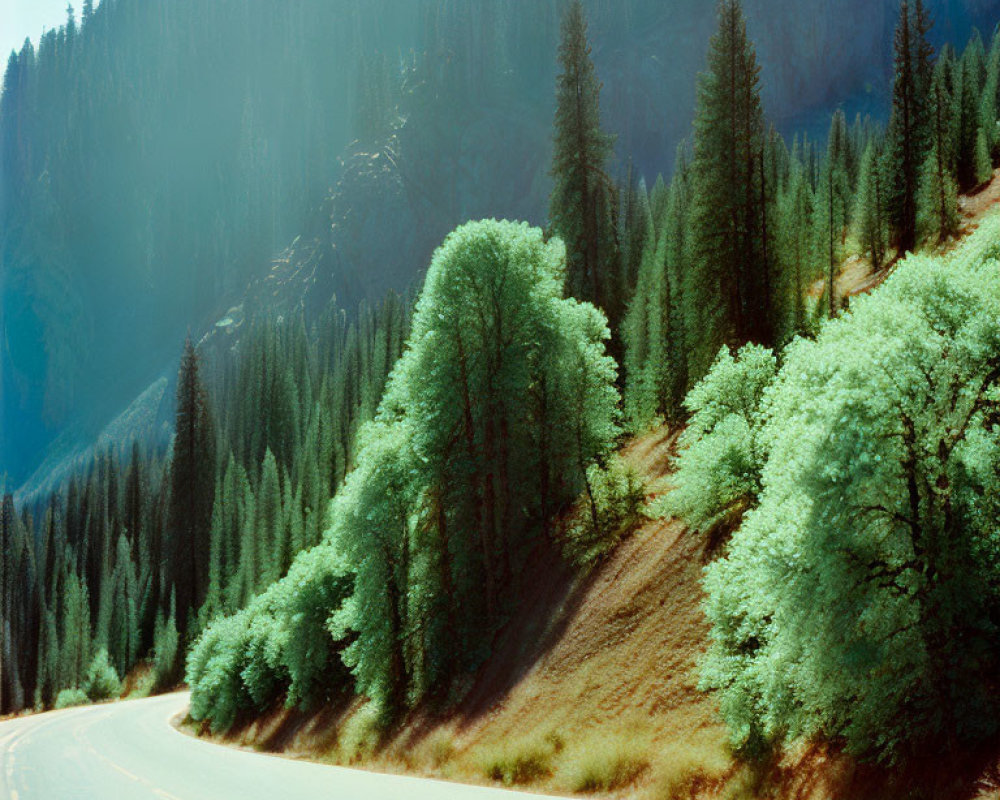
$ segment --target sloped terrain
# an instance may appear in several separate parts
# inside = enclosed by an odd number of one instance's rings
[[[464,780],[488,780],[493,761],[537,758],[540,767],[532,782],[552,791],[579,789],[576,775],[599,749],[610,744],[624,749],[635,765],[622,790],[687,781],[691,788],[718,786],[733,769],[725,748],[725,732],[710,697],[697,690],[697,663],[706,643],[707,628],[701,609],[700,573],[705,557],[705,540],[691,535],[677,522],[654,520],[644,524],[588,575],[574,577],[554,551],[539,552],[525,581],[526,600],[496,643],[495,654],[474,679],[457,707],[445,717],[429,711],[417,711],[389,742],[370,754],[354,748],[353,731],[363,711],[356,705],[307,716],[281,710],[237,727],[228,737],[229,742],[293,755],[358,763],[386,770],[407,769]],[[628,445],[624,455],[646,474],[652,491],[662,485],[677,434],[663,428]],[[708,772],[694,765],[709,762]]]

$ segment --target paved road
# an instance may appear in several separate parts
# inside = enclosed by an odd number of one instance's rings
[[[372,773],[297,761],[233,749],[202,741],[177,731],[169,721],[187,708],[188,695],[176,694],[156,698],[48,713],[0,723],[0,799],[5,800],[301,800],[318,798],[329,800],[515,800],[533,796],[508,793],[502,790]]]

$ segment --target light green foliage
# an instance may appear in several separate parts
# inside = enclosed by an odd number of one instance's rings
[[[89,667],[81,688],[91,702],[98,702],[115,698],[121,694],[121,682],[118,674],[112,665],[107,650],[102,647],[96,654]]]
[[[777,372],[777,361],[772,351],[759,345],[747,345],[734,356],[727,347],[722,349],[709,373],[690,393],[685,404],[692,417],[680,441],[681,450],[675,477],[676,487],[667,497],[661,510],[664,514],[680,518],[694,530],[705,533],[720,525],[737,522],[744,512],[755,505],[761,490],[761,470],[766,460],[767,450],[761,435],[764,421],[764,400]]]
[[[348,681],[333,663],[338,655],[353,675],[356,690],[372,699],[372,712],[382,725],[427,692],[447,689],[450,678],[479,664],[506,611],[517,601],[518,578],[550,515],[587,489],[590,475],[599,478],[587,493],[592,510],[601,492],[614,498],[620,481],[591,473],[591,465],[606,458],[620,432],[615,363],[604,351],[609,334],[604,316],[591,305],[564,298],[565,250],[559,239],[546,242],[541,231],[518,223],[490,221],[467,224],[451,234],[435,255],[419,300],[406,352],[393,371],[376,419],[362,429],[354,470],[334,500],[326,542],[296,560],[289,573],[238,614],[212,623],[187,657],[187,678],[192,688],[192,716],[222,730],[232,724],[239,709],[264,706],[287,689],[289,701],[311,701]]]
[[[817,340],[793,343],[769,398],[762,440],[767,457],[759,503],[733,537],[724,558],[708,567],[705,583],[712,642],[703,675],[704,687],[719,690],[719,705],[737,746],[752,752],[776,741],[817,735],[845,741],[852,752],[888,760],[906,754],[911,744],[972,739],[995,728],[996,706],[991,687],[998,661],[996,620],[1000,555],[994,525],[1000,511],[1000,275],[998,269],[1000,226],[994,219],[957,252],[945,258],[910,257],[875,294],[856,300],[849,315],[825,327]]]
[[[79,706],[88,705],[90,701],[86,693],[80,689],[63,689],[58,693],[53,707],[58,710]]]
[[[372,699],[388,717],[402,711],[406,702],[408,665],[405,644],[408,637],[407,626],[412,617],[408,612],[410,560],[414,557],[412,544],[411,513],[416,467],[403,424],[374,424],[365,430],[361,446],[362,458],[334,502],[332,537],[354,571],[353,594],[334,617],[333,634],[345,638],[352,629],[357,635],[343,653],[344,664],[353,671],[356,691]]]
[[[564,535],[563,548],[568,559],[579,566],[589,566],[601,560],[612,551],[623,535],[629,531],[640,518],[645,500],[645,485],[637,470],[618,455],[610,457],[606,465],[593,464],[587,471],[587,484],[593,497],[593,509],[586,501],[569,522]]]
[[[565,252],[560,240],[545,241],[541,231],[522,224],[492,221],[469,223],[452,233],[435,255],[416,309],[409,346],[393,373],[375,425],[365,433],[356,471],[335,504],[331,537],[356,572],[354,596],[337,617],[338,631],[355,630],[358,639],[344,654],[359,687],[390,716],[429,689],[442,687],[454,673],[478,665],[501,617],[516,599],[517,579],[532,541],[555,510],[586,488],[589,466],[606,455],[620,431],[614,362],[604,352],[609,334],[604,316],[591,305],[562,297]]]
[[[348,679],[338,659],[339,642],[330,636],[328,621],[346,597],[352,582],[341,561],[327,544],[298,555],[286,577],[275,584],[240,613],[214,621],[198,639],[188,655],[186,679],[192,690],[191,718],[210,721],[214,731],[230,728],[240,708],[264,709],[283,693],[289,706],[320,702],[343,690]]]

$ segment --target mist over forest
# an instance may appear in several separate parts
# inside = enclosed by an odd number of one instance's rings
[[[560,2],[424,0],[150,3],[108,0],[96,7],[88,0],[67,23],[10,57],[5,74],[0,122],[0,462],[17,488],[44,463],[31,486],[43,485],[52,468],[94,443],[108,424],[129,408],[112,433],[165,442],[179,342],[188,331],[198,341],[233,309],[256,303],[319,312],[334,294],[344,309],[415,287],[434,247],[458,222],[486,215],[544,222],[551,181],[549,167]],[[604,126],[617,137],[611,170],[617,179],[670,173],[677,144],[690,134],[697,72],[702,71],[715,8],[700,0],[592,0],[587,3],[595,62],[603,84]],[[822,142],[832,108],[886,118],[896,2],[798,2],[750,0],[745,10],[759,49],[766,116],[785,136],[803,132]],[[998,3],[981,0],[932,0],[934,43],[965,41],[974,25],[990,34]]]

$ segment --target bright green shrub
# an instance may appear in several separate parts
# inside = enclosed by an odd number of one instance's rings
[[[59,710],[72,707],[90,704],[90,700],[85,692],[80,689],[72,688],[74,689],[63,689],[58,694],[55,703],[55,709]]]
[[[116,671],[110,662],[109,654],[105,648],[101,648],[96,654],[89,667],[81,688],[93,703],[118,697],[121,692],[121,681]]]
[[[674,489],[659,510],[664,514],[682,519],[693,529],[703,533],[725,522],[736,521],[745,510],[754,506],[761,490],[761,470],[766,459],[766,451],[760,437],[764,419],[763,410],[765,395],[777,372],[777,362],[772,350],[756,345],[747,345],[734,356],[728,348],[723,348],[706,377],[690,393],[684,404],[692,416],[681,438]]]
[[[186,680],[191,688],[190,716],[197,721],[210,721],[212,729],[218,733],[231,727],[240,709],[249,707],[250,701],[242,682],[243,660],[248,624],[248,613],[244,611],[233,616],[216,620],[203,632],[189,652],[187,659]]]
[[[329,633],[328,618],[342,604],[350,588],[350,578],[329,545],[322,545],[298,556],[285,578],[272,586],[238,614],[212,622],[188,654],[186,679],[192,690],[191,715],[197,721],[209,720],[216,731],[230,728],[241,708],[263,709],[284,694],[289,705],[305,705],[327,698],[346,684],[349,678],[339,659],[339,644]]]
[[[719,703],[736,745],[751,753],[779,741],[816,736],[843,741],[851,752],[886,761],[903,757],[919,743],[974,740],[996,729],[997,705],[992,687],[1000,659],[995,619],[1000,618],[1000,546],[995,527],[1000,515],[1000,283],[1000,223],[987,224],[966,246],[945,260],[911,256],[879,291],[855,301],[849,314],[825,327],[816,342],[799,341],[789,349],[769,402],[761,440],[768,455],[759,506],[747,516],[723,559],[709,566],[705,581],[712,642],[703,673],[704,687],[719,690]]]

